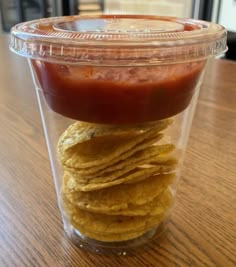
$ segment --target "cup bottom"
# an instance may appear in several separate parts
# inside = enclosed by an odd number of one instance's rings
[[[70,240],[80,248],[91,252],[96,254],[124,256],[129,255],[136,254],[139,250],[143,251],[148,250],[151,246],[153,241],[159,239],[165,232],[167,228],[167,219],[157,226],[151,229],[140,237],[132,239],[127,241],[111,242],[104,242],[95,240],[88,237],[80,233],[80,231],[76,229],[71,225],[65,227],[65,231]]]

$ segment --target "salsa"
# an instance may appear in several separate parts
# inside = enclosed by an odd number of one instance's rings
[[[32,60],[32,62],[39,84],[47,103],[52,110],[62,115],[73,119],[96,123],[111,124],[127,124],[159,120],[172,116],[184,110],[189,105],[202,70],[206,61],[168,65],[140,67],[126,67],[84,66],[66,65],[51,63],[44,61]]]
[[[29,59],[34,73],[34,78],[48,105],[52,110],[64,116],[77,120],[107,124],[127,124],[160,120],[178,114],[187,108],[193,96],[202,71],[208,59],[225,51],[226,47],[226,32],[224,28],[216,24],[198,20],[172,17],[137,15],[112,15],[74,16],[59,17],[42,19],[17,25],[11,31],[11,50]]]

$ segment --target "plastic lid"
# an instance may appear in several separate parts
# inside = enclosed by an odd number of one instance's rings
[[[226,50],[226,31],[222,26],[208,22],[190,19],[182,19],[171,17],[166,17],[135,15],[102,15],[98,16],[76,16],[49,18],[32,21],[19,24],[12,28],[11,33],[11,41],[10,48],[19,55],[31,58],[52,62],[76,64],[105,65],[137,65],[166,64],[182,62],[190,62],[216,56]]]

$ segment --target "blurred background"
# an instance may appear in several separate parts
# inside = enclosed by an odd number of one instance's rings
[[[229,49],[226,54],[226,58],[236,60],[236,0],[0,0],[0,14],[1,18],[0,27],[0,32],[4,33],[8,33],[13,25],[20,22],[46,17],[66,15],[87,14],[142,14],[159,15],[174,16],[190,18],[201,19],[218,23],[224,26],[228,31],[228,45]]]

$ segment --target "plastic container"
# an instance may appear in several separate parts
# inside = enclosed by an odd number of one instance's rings
[[[168,17],[121,15],[103,15],[91,17],[82,17],[78,16],[50,18],[27,22],[15,26],[11,32],[11,50],[20,55],[28,58],[36,90],[48,147],[57,194],[65,230],[68,236],[80,246],[98,253],[112,253],[123,255],[130,251],[135,251],[139,245],[147,245],[162,233],[175,201],[176,187],[179,177],[202,77],[208,60],[226,51],[226,32],[223,27],[209,22]]]

